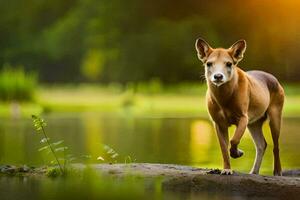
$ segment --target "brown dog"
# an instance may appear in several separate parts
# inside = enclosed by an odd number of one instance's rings
[[[256,156],[254,164],[250,173],[254,174],[258,174],[262,160],[267,144],[263,135],[262,128],[264,122],[269,117],[269,125],[271,130],[274,147],[273,151],[274,157],[274,175],[281,175],[281,166],[279,154],[279,146],[278,142],[280,133],[282,110],[284,102],[284,90],[275,77],[263,71],[251,71],[245,72],[237,66],[238,62],[242,60],[246,47],[246,41],[240,40],[233,44],[229,49],[219,48],[211,48],[203,39],[199,38],[195,44],[198,56],[205,66],[205,75],[208,87],[207,94],[207,103],[208,111],[214,123],[222,152],[224,164],[224,168],[220,174],[232,174],[230,163],[228,148],[229,143],[228,132],[228,127],[232,125],[236,125],[236,129],[230,143],[230,157],[237,158],[242,156],[243,152],[237,148],[244,133],[247,126],[254,141],[256,148]]]

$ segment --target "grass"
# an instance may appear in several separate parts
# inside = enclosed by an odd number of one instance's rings
[[[146,92],[138,92],[128,97],[127,93],[120,90],[111,90],[105,87],[99,87],[84,86],[63,88],[59,87],[49,88],[45,89],[43,88],[39,90],[39,101],[47,110],[55,112],[81,112],[88,111],[121,113],[130,110],[130,112],[136,115],[149,115],[192,116],[207,116],[205,97],[206,86],[202,84],[195,85],[183,84],[182,85],[169,87],[158,93],[147,94]],[[294,117],[296,116],[300,116],[300,90],[298,93],[298,85],[285,85],[287,96],[284,111],[284,116]],[[132,98],[130,106],[124,106],[124,101],[128,102],[128,98]],[[188,91],[185,94],[184,91]]]
[[[5,117],[16,117],[23,116],[29,118],[33,112],[38,114],[43,112],[43,106],[36,103],[23,102],[19,103],[13,102],[1,102],[0,105],[0,116]]]
[[[151,86],[151,92],[147,92],[145,87],[140,91],[135,88],[123,89],[119,86],[103,86],[89,85],[67,86],[44,86],[39,88],[36,92],[36,104],[32,104],[26,103],[20,104],[19,108],[21,115],[29,117],[31,113],[39,114],[42,112],[93,112],[110,113],[124,115],[131,114],[137,116],[168,116],[175,117],[196,116],[207,117],[205,98],[205,94],[206,88],[205,84],[181,84],[174,86],[168,86],[155,91]],[[284,112],[284,117],[296,117],[300,116],[300,96],[299,85],[295,84],[284,85],[287,94]],[[11,114],[14,109],[14,105],[8,103],[0,104],[0,116],[7,116]]]
[[[22,102],[30,102],[34,100],[34,95],[35,89],[37,86],[37,76],[33,73],[25,73],[24,69],[22,67],[14,68],[6,64],[0,72],[0,100],[4,101],[5,102],[15,101]]]
[[[38,92],[39,96],[38,101],[44,107],[46,111],[53,112],[100,112],[117,113],[121,114],[128,111],[135,115],[198,115],[206,112],[204,95],[192,94],[175,93],[171,87],[167,92],[152,93],[148,94],[145,92],[134,93],[126,91],[113,91],[104,87],[78,86],[80,87],[67,87],[63,88],[59,87],[43,89],[42,87]]]

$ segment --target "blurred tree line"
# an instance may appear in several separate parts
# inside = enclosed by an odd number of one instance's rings
[[[245,1],[229,0],[225,1],[207,0],[91,0],[12,0],[8,1],[0,0],[0,67],[8,63],[13,66],[23,65],[26,70],[37,71],[41,80],[45,82],[79,82],[83,81],[100,82],[128,82],[145,81],[157,79],[167,83],[198,80],[203,71],[201,64],[197,59],[194,47],[195,39],[200,36],[204,38],[214,47],[220,46],[228,47],[238,39],[243,38],[247,40],[248,46],[245,57],[241,64],[243,69],[260,69],[271,72],[284,81],[299,81],[300,72],[298,65],[300,58],[298,51],[300,47],[300,3],[296,0],[253,0]]]

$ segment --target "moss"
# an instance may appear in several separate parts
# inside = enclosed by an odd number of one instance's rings
[[[54,168],[48,168],[46,172],[46,176],[54,178],[62,175],[60,169],[56,167],[52,167]]]

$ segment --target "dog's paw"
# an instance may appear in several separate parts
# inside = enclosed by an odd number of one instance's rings
[[[221,171],[221,175],[232,175],[233,174],[233,170],[229,169],[224,169]]]
[[[282,176],[282,172],[280,171],[273,171],[273,175],[276,176]]]
[[[232,149],[231,147],[230,152],[230,156],[233,158],[238,158],[244,155],[244,152],[242,150],[236,149]]]
[[[260,173],[256,170],[253,170],[253,169],[248,173],[251,174],[256,174],[256,175]]]

